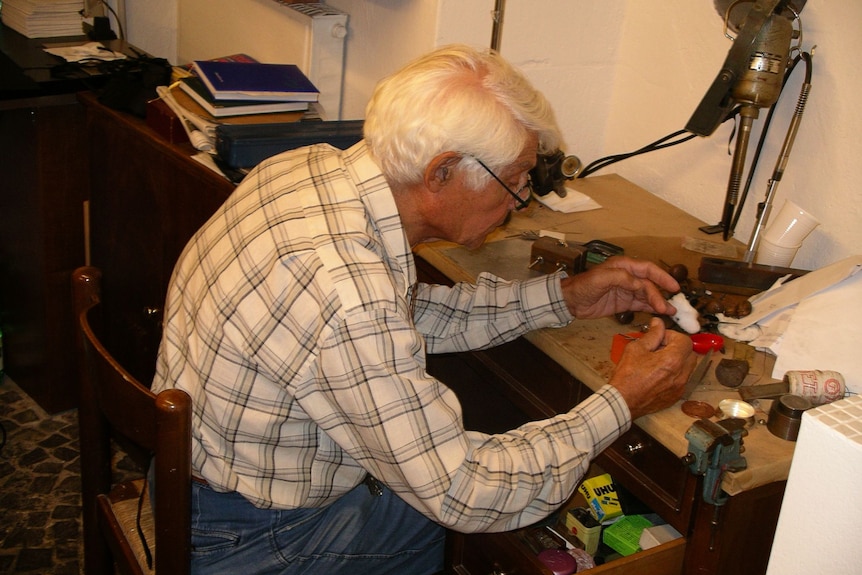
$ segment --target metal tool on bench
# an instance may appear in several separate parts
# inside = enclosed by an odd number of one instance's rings
[[[685,435],[689,442],[688,451],[682,460],[694,475],[704,475],[703,490],[703,498],[706,503],[718,506],[723,505],[729,496],[720,488],[725,472],[741,471],[747,467],[747,461],[742,455],[742,437],[747,435],[747,431],[729,423],[733,420],[725,420],[717,423],[707,419],[700,419],[694,422]]]
[[[736,389],[743,400],[748,401],[755,399],[768,399],[781,397],[782,395],[790,393],[789,383],[785,381],[775,383],[747,386],[741,386]]]
[[[711,364],[714,348],[709,348],[705,355],[700,361],[690,376],[685,386],[682,398],[687,400],[696,387],[702,382]]]
[[[721,487],[725,473],[743,470],[747,467],[747,461],[742,455],[742,439],[748,432],[743,428],[733,425],[733,419],[724,420],[717,423],[707,419],[698,419],[689,429],[685,435],[689,442],[688,453],[681,460],[688,465],[693,474],[703,476],[703,499],[705,503],[713,505],[713,517],[711,521],[710,549],[713,549],[714,541],[720,525],[720,513],[729,496]]]
[[[534,240],[531,251],[529,268],[542,273],[552,273],[558,271],[567,271],[570,275],[584,271],[587,264],[597,264],[612,256],[624,254],[623,248],[602,240],[592,240],[584,244],[566,241],[561,234],[546,234],[542,231],[536,232],[531,231],[520,234],[522,238]]]
[[[542,273],[553,273],[559,271],[564,271],[570,274],[575,274],[585,271],[587,248],[579,244],[570,244],[564,240],[552,237],[541,237],[532,243],[529,268]]]
[[[714,349],[709,348],[690,376],[687,382],[682,395],[683,402],[681,406],[683,413],[692,417],[699,418],[705,418],[712,417],[715,413],[715,409],[709,404],[705,402],[688,400],[691,394],[703,380],[711,364],[711,360]]]

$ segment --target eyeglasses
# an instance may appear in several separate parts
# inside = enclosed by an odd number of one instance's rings
[[[529,204],[532,192],[531,182],[528,175],[527,183],[516,192],[514,191],[506,184],[486,165],[480,160],[480,159],[473,157],[488,173],[516,200],[515,209],[517,211],[526,208]]]

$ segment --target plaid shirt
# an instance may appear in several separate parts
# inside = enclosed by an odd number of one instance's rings
[[[323,507],[356,486],[369,472],[426,516],[461,531],[507,530],[539,521],[569,497],[593,457],[630,426],[629,410],[615,388],[605,386],[571,412],[495,436],[464,430],[459,403],[451,390],[425,372],[425,354],[484,348],[513,339],[530,330],[567,324],[572,318],[563,303],[558,275],[510,283],[483,273],[476,283],[448,287],[417,284],[414,262],[391,191],[363,142],[344,152],[322,144],[283,153],[257,166],[188,244],[177,264],[170,284],[154,391],[174,386],[189,393],[193,401],[193,470],[217,490],[239,492],[260,508]]]

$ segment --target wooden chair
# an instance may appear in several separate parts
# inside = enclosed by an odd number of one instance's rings
[[[190,507],[191,487],[190,424],[191,402],[188,394],[179,390],[167,390],[155,395],[120,366],[98,338],[94,329],[99,309],[101,272],[92,266],[76,269],[72,277],[74,306],[78,321],[77,339],[82,384],[79,411],[85,571],[88,575],[113,573],[136,574],[159,573],[171,575],[184,575],[190,573]],[[121,444],[119,438],[141,448],[147,459],[154,455],[154,513],[150,505],[147,486],[143,478],[114,485],[112,479],[112,445]],[[137,526],[141,496],[140,528],[151,556],[153,568],[148,567],[145,548]]]

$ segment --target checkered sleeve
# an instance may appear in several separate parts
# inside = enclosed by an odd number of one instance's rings
[[[444,286],[420,285],[414,296],[416,328],[425,336],[429,354],[484,349],[510,341],[530,331],[545,327],[558,327],[566,325],[573,319],[564,303],[560,283],[561,274],[552,274],[525,281],[507,281],[483,272],[474,283],[459,283],[452,287]]]
[[[547,516],[570,496],[594,456],[627,429],[631,422],[625,403],[614,388],[607,386],[570,412],[544,421],[530,423],[505,434],[489,435],[464,431],[459,402],[446,386],[427,375],[417,357],[422,351],[422,339],[399,314],[378,310],[350,314],[321,348],[316,381],[297,395],[304,411],[353,459],[417,509],[441,524],[464,532],[505,530],[527,525]]]

